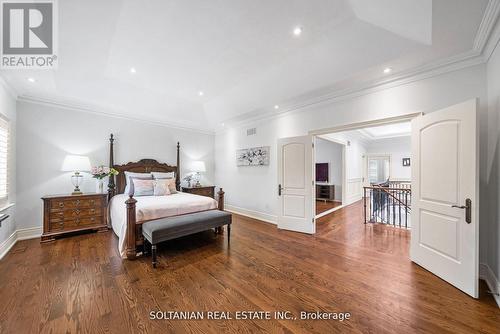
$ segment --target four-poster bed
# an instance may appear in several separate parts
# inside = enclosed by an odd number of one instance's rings
[[[110,175],[108,186],[109,205],[108,212],[113,229],[119,238],[119,244],[121,255],[129,259],[135,259],[139,253],[138,249],[144,245],[142,233],[142,224],[148,221],[173,216],[214,209],[224,210],[224,193],[222,187],[217,194],[217,201],[209,198],[180,192],[180,144],[177,142],[177,157],[176,166],[172,166],[165,163],[161,163],[153,159],[146,159],[117,166],[114,162],[114,137],[111,133],[109,140],[110,147],[109,166],[116,169],[119,173],[116,177]],[[178,193],[173,195],[163,196],[142,196],[135,199],[133,195],[123,194],[126,186],[126,179],[125,172],[144,173],[160,172],[165,173],[173,172],[175,176],[175,187]]]

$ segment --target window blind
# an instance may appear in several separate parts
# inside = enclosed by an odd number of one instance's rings
[[[4,204],[8,202],[8,180],[9,166],[8,162],[9,154],[9,122],[1,117],[0,119],[0,204]]]

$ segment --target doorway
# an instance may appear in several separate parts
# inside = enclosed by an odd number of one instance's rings
[[[318,136],[315,140],[314,148],[315,170],[315,211],[316,215],[315,218],[319,218],[329,214],[343,207],[345,188],[345,143],[325,135],[326,136]]]

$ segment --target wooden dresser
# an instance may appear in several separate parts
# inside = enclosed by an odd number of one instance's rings
[[[83,194],[81,195],[54,195],[41,197],[44,203],[44,212],[43,233],[41,238],[41,242],[46,242],[53,241],[56,237],[72,232],[88,230],[107,230],[107,194]]]
[[[182,187],[182,191],[188,193],[204,196],[208,197],[215,198],[215,186],[204,186],[200,187]]]

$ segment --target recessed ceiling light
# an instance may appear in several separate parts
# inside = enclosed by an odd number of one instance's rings
[[[131,67],[130,69],[130,73],[135,74],[136,72],[136,68],[135,67]]]
[[[392,72],[392,68],[388,67],[386,68],[382,71],[386,74],[391,73]]]
[[[279,105],[274,105],[274,109],[279,109]]]
[[[28,80],[26,81],[32,82],[30,83],[34,83],[36,80],[34,78],[30,77],[26,79]]]
[[[298,26],[293,29],[293,33],[295,36],[299,36],[301,35],[303,31],[302,27]]]
[[[203,91],[199,91],[198,94],[199,96],[203,96],[204,94],[204,92]]]

